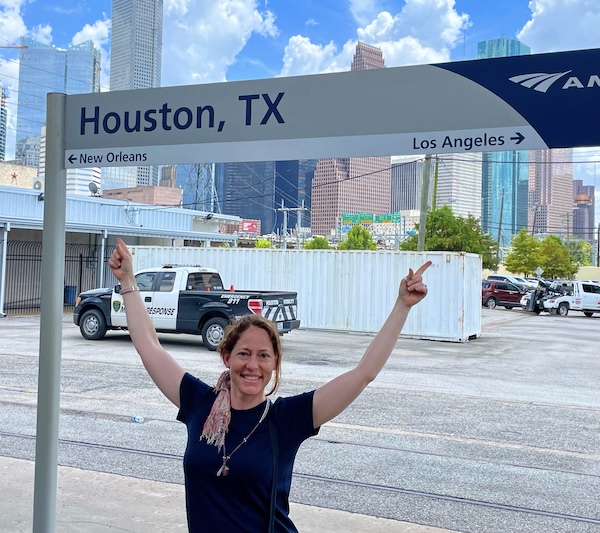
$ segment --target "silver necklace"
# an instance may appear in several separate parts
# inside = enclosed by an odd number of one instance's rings
[[[222,464],[216,474],[218,476],[227,476],[230,470],[227,463],[233,455],[241,446],[247,442],[254,432],[258,429],[259,425],[263,422],[267,415],[270,407],[270,399],[267,398],[265,407],[263,412],[258,422],[257,423],[247,436],[243,438],[239,445],[232,450],[228,455],[226,451],[225,443],[223,443],[223,451]]]

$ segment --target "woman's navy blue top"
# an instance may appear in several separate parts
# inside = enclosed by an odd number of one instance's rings
[[[228,461],[229,475],[217,477],[216,473],[222,465],[223,452],[218,452],[217,447],[200,440],[203,425],[216,398],[213,388],[186,372],[183,378],[180,389],[181,406],[177,418],[186,424],[188,432],[188,440],[183,462],[184,468],[188,527],[190,533],[267,533],[273,474],[273,458],[268,417],[272,417],[276,431],[279,456],[275,529],[276,533],[298,532],[289,517],[289,496],[294,460],[300,444],[309,437],[319,433],[313,427],[312,405],[314,391],[291,397],[277,399],[271,407],[267,417],[247,441],[233,455]],[[231,452],[252,430],[264,412],[265,402],[248,410],[232,410],[229,430],[225,441],[227,453]]]

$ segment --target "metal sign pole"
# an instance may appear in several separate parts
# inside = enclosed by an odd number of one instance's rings
[[[46,155],[45,167],[46,185],[44,196],[44,218],[42,264],[41,309],[36,442],[33,520],[33,533],[54,533],[55,529],[60,393],[60,376],[64,290],[65,234],[66,202],[66,171],[64,167],[64,154],[65,146],[64,121],[66,94],[48,93],[47,100]]]

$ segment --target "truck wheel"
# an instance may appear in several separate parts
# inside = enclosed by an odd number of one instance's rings
[[[80,330],[83,337],[88,340],[100,340],[105,336],[107,329],[106,319],[100,311],[96,309],[92,309],[85,312],[84,313],[80,321]]]
[[[224,336],[224,332],[228,323],[225,319],[217,317],[208,320],[202,329],[202,336],[203,342],[206,348],[211,351],[215,351],[219,345]]]
[[[569,309],[568,304],[563,302],[563,303],[560,304],[557,310],[557,314],[561,316],[567,316],[568,314]]]
[[[496,308],[497,304],[497,300],[493,297],[489,297],[485,302],[485,306],[490,309],[492,309]]]
[[[593,312],[585,311],[584,310],[584,315],[587,317],[591,317],[593,316]]]

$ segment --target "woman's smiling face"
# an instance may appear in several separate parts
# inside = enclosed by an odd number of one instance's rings
[[[232,408],[251,408],[261,403],[265,398],[265,389],[271,379],[277,363],[274,349],[268,334],[261,328],[252,326],[241,334],[231,352],[222,354],[225,365],[230,369],[232,402]]]

